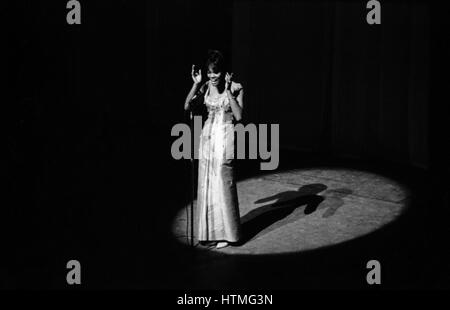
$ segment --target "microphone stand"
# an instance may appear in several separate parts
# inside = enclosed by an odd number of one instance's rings
[[[191,159],[190,157],[191,165],[191,179],[192,177],[191,184],[191,195],[190,216],[191,220],[190,227],[190,245],[194,248],[194,208],[195,186],[195,160],[194,155],[196,154],[195,149],[195,128],[194,124],[193,111],[192,107],[190,107],[189,112],[191,137],[190,135],[191,143]],[[187,215],[187,225],[189,225],[188,221],[189,217]],[[196,98],[196,96],[193,97]]]
[[[194,206],[195,186],[195,163],[194,159],[195,149],[194,151],[195,144],[194,142],[195,140],[193,128],[194,128],[193,119],[193,113],[191,108],[190,110],[190,117],[191,139],[191,175],[192,179],[191,190],[191,197],[190,216],[191,220],[190,227],[191,228],[190,235],[190,244],[193,248],[194,246]]]

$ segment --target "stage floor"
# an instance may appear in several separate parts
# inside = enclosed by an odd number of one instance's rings
[[[234,255],[259,255],[292,253],[310,250],[337,244],[366,235],[392,222],[406,210],[410,196],[408,188],[392,179],[367,171],[339,168],[318,167],[318,168],[298,169],[259,176],[240,181],[237,185],[243,234],[242,244],[221,249],[200,246],[195,238],[197,227],[197,211],[194,207],[194,238],[196,249]],[[180,243],[188,245],[189,231],[188,205],[178,213],[173,223],[173,234]]]

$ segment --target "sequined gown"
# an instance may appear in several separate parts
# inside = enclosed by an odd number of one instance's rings
[[[208,117],[204,125],[200,136],[199,157],[198,192],[197,199],[198,221],[198,241],[215,241],[224,240],[230,242],[238,242],[241,232],[238,199],[233,167],[234,147],[234,118],[226,92],[215,96],[210,95],[208,84],[204,97],[204,102],[208,111]],[[230,89],[235,96],[242,88],[241,84],[233,83]]]

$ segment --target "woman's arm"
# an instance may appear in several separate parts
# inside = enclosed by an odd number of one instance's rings
[[[199,68],[198,72],[195,72],[195,65],[192,65],[191,74],[191,78],[192,76],[193,83],[192,87],[187,96],[185,101],[184,108],[186,110],[188,110],[190,108],[190,104],[193,99],[194,99],[198,88],[200,84],[202,79],[201,71]]]
[[[242,119],[243,105],[243,89],[244,88],[240,87],[239,92],[237,96],[234,96],[231,90],[231,86],[226,90],[230,105],[233,113],[236,120],[239,121]]]
[[[184,109],[187,110],[190,108],[190,104],[192,100],[193,100],[196,94],[199,87],[199,83],[196,83],[194,82],[186,98],[184,106]]]

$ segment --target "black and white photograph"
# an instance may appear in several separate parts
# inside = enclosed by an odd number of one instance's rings
[[[421,1],[265,0],[53,1],[24,0],[6,3],[1,16],[6,21],[4,118],[6,150],[4,199],[1,208],[2,263],[0,269],[0,289],[8,291],[74,291],[134,290],[170,293],[159,296],[166,305],[196,305],[204,307],[241,304],[282,305],[277,292],[291,292],[295,297],[309,291],[449,290],[450,286],[449,163],[448,69],[450,50],[448,27],[449,5]]]

